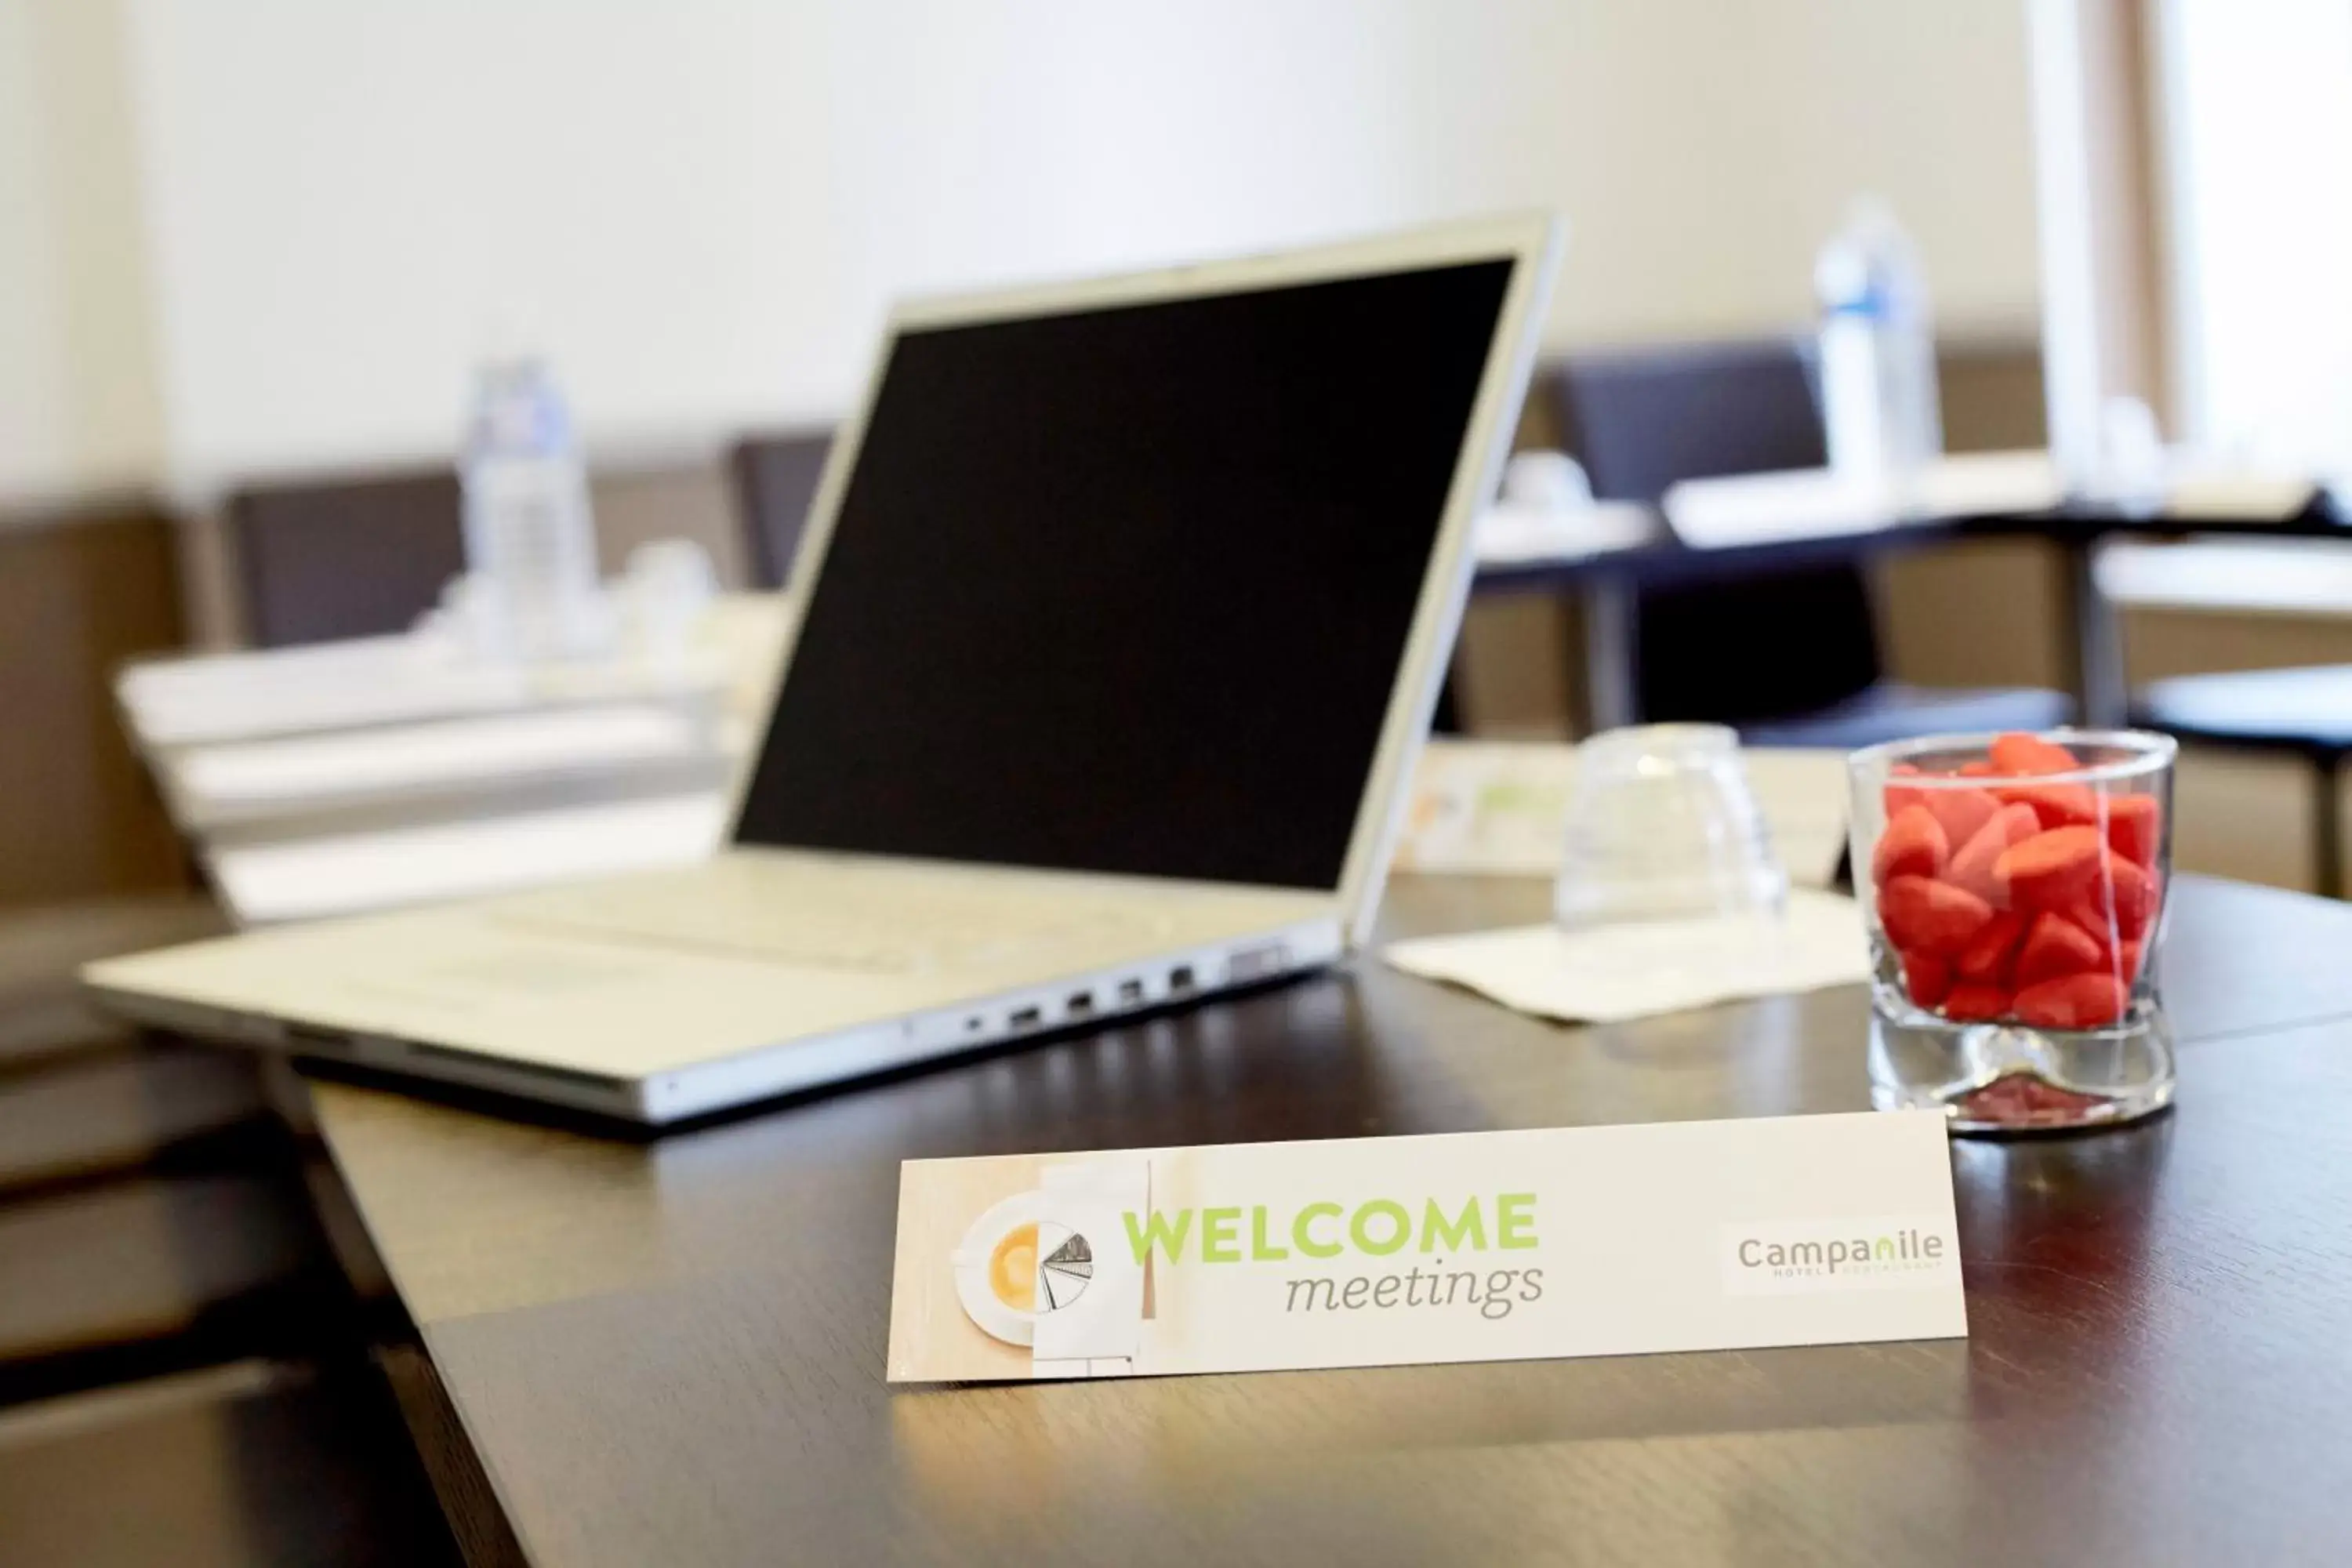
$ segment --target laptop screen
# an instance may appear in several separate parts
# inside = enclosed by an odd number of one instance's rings
[[[1337,889],[1511,274],[1503,259],[903,332],[891,347],[838,519],[737,826],[747,844],[1308,889]]]

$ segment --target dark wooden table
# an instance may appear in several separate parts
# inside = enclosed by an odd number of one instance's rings
[[[882,1382],[898,1162],[908,1157],[1843,1110],[1864,1106],[1864,994],[1853,988],[1597,1029],[1549,1027],[1364,961],[1358,969],[1121,1029],[1036,1045],[640,1146],[336,1084],[315,1086],[320,1123],[515,1537],[541,1565],[950,1562],[1174,1563],[2344,1563],[2352,1542],[2352,908],[2184,877],[2165,973],[2183,1042],[2178,1110],[2139,1128],[2092,1137],[1953,1146],[1973,1338],[1960,1342],[1477,1365],[895,1391]],[[1528,883],[1403,879],[1391,889],[1388,924],[1401,933],[1539,918],[1545,892]]]

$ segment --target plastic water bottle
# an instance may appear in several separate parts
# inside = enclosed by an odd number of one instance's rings
[[[1889,210],[1874,201],[1857,204],[1818,256],[1814,279],[1821,310],[1820,350],[1822,405],[1831,468],[1858,484],[1899,492],[1943,450],[1934,336],[1927,293],[1915,249]]]
[[[596,548],[584,465],[568,407],[543,362],[533,356],[502,357],[484,364],[477,374],[462,468],[465,544],[478,612],[488,621],[482,641],[526,659],[562,658],[599,652],[610,640],[610,622],[599,587]]]

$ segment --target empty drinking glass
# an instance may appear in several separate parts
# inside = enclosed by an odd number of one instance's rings
[[[1784,910],[1789,889],[1741,761],[1735,731],[1718,725],[1663,724],[1601,731],[1580,744],[1555,894],[1555,920],[1569,928],[1633,921],[1745,916],[1776,918]]]

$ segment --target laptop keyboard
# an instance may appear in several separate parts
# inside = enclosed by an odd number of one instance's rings
[[[1090,947],[1107,935],[1149,939],[1172,929],[1171,922],[1131,900],[1097,900],[1066,889],[1047,895],[1014,883],[961,885],[950,875],[728,858],[674,878],[639,878],[622,887],[554,889],[506,902],[501,912],[533,925],[551,925],[704,951],[730,952],[815,967],[901,973],[946,968],[992,967],[1083,940]]]

